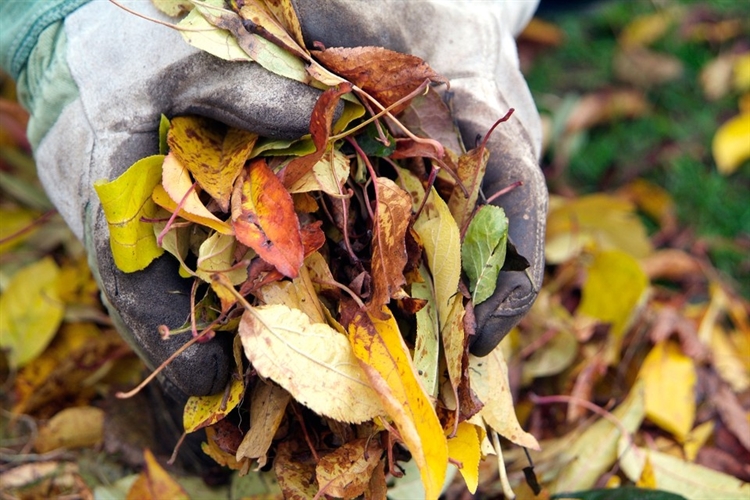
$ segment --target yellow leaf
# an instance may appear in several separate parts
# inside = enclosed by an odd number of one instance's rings
[[[696,410],[695,405],[694,387],[696,382],[696,374],[693,360],[682,353],[678,345],[672,342],[661,342],[654,346],[644,361],[639,372],[639,377],[644,380],[645,391],[646,416],[656,424],[676,437],[678,441],[683,442],[693,425]]]
[[[349,161],[347,157],[337,149],[331,149],[315,164],[311,170],[306,173],[287,190],[291,193],[298,193],[314,191],[321,191],[336,196],[342,196],[344,192],[341,187],[349,176],[350,172]]]
[[[668,491],[692,499],[746,500],[750,491],[750,484],[727,474],[724,474],[665,453],[636,446],[628,439],[621,439],[618,447],[619,465],[627,477],[632,481],[637,481],[641,476],[646,465],[646,459],[650,462],[656,482],[660,490]]]
[[[225,30],[217,28],[211,24],[198,10],[194,9],[176,25],[187,43],[197,48],[224,60],[235,61],[252,61],[252,59],[240,46],[236,38]]]
[[[369,420],[384,413],[378,397],[358,363],[347,338],[326,324],[312,323],[309,317],[301,311],[281,304],[261,306],[246,310],[240,323],[239,331],[246,356],[260,376],[274,381],[291,393],[294,398],[317,413],[343,422],[358,423]]]
[[[684,449],[685,457],[691,462],[695,461],[698,453],[712,435],[714,431],[716,422],[713,420],[709,420],[695,427],[688,435],[685,440]]]
[[[253,389],[250,406],[250,413],[251,425],[249,430],[242,440],[235,455],[238,461],[243,458],[258,459],[258,467],[263,468],[267,461],[267,453],[284,416],[286,409],[291,397],[287,391],[273,384],[259,380]]]
[[[144,468],[138,478],[132,485],[127,494],[126,500],[159,500],[163,499],[180,500],[189,500],[189,497],[182,487],[163,469],[149,449],[144,449]]]
[[[25,228],[30,226],[34,219],[34,214],[30,211],[17,208],[0,208],[0,219],[2,223],[0,227],[0,255],[11,249],[23,241],[37,230],[33,230],[24,232],[9,240],[10,236],[17,233]]]
[[[58,296],[57,282],[60,271],[52,258],[47,257],[23,268],[14,274],[6,288],[0,296],[0,347],[9,350],[8,359],[10,366],[14,368],[23,366],[41,354],[52,339],[62,321],[64,314],[64,307]]]
[[[595,194],[568,200],[553,196],[550,201],[550,209],[547,224],[545,255],[549,263],[561,263],[580,254],[583,249],[590,247],[601,250],[618,249],[624,251],[637,258],[645,257],[653,250],[643,224],[637,216],[633,204],[620,198],[604,194]]]
[[[213,222],[209,226],[224,234],[234,234],[231,225],[219,219],[210,212],[200,200],[193,186],[189,171],[185,168],[174,154],[171,153],[164,158],[162,169],[162,186],[174,203],[172,207],[160,205],[173,212],[182,201],[182,204],[179,215],[194,222],[209,221]],[[158,191],[154,190],[154,195]]]
[[[650,489],[657,489],[658,485],[656,479],[653,469],[647,455],[644,465],[643,469],[640,476],[636,482],[636,486],[641,488]]]
[[[67,408],[59,412],[42,427],[34,443],[35,449],[40,453],[46,453],[61,448],[70,449],[95,446],[103,440],[104,411],[102,409],[88,406]]]
[[[638,16],[627,25],[620,34],[619,41],[624,47],[641,46],[649,45],[659,40],[667,31],[674,22],[674,13],[667,10],[661,10],[656,13],[652,14]]]
[[[746,92],[750,90],[750,53],[746,53],[736,57],[733,70],[733,86],[736,91],[741,92]]]
[[[198,258],[196,265],[196,275],[205,281],[211,283],[211,274],[217,272],[221,272],[231,281],[233,285],[238,285],[244,282],[247,278],[247,269],[243,268],[231,269],[234,264],[234,254],[237,242],[234,237],[218,233],[214,233],[203,241],[199,247]]]
[[[420,276],[425,281],[411,284],[411,293],[413,298],[427,300],[426,305],[416,313],[417,329],[413,359],[415,367],[428,394],[433,397],[437,397],[438,391],[438,365],[440,348],[438,322],[432,281],[423,263],[419,269]]]
[[[750,113],[743,113],[732,118],[720,126],[713,139],[712,146],[713,155],[719,172],[724,175],[729,175],[750,158]]]
[[[265,304],[282,304],[294,309],[299,309],[309,317],[313,323],[325,323],[327,322],[323,307],[311,280],[307,266],[300,269],[300,275],[292,281],[278,281],[267,284],[258,290],[257,295]]]
[[[192,175],[195,180],[219,205],[224,212],[228,212],[230,198],[234,184],[258,137],[255,133],[233,128],[228,128],[202,117],[176,117],[171,120],[171,124],[167,139],[171,153]]]
[[[712,363],[721,378],[725,380],[735,392],[739,394],[750,387],[750,371],[743,362],[743,358],[747,363],[748,359],[747,353],[744,357],[739,353],[743,352],[737,348],[724,331],[720,325],[715,324],[712,329],[710,341],[710,345],[712,353]]]
[[[504,437],[517,445],[536,450],[540,449],[539,444],[535,437],[522,429],[518,421],[514,407],[508,377],[508,369],[500,345],[488,355],[484,357],[469,356],[469,370],[471,387],[476,392],[477,396],[485,405],[479,413],[491,428]]]
[[[185,405],[183,413],[183,426],[186,432],[190,433],[204,427],[212,425],[221,420],[238,405],[244,394],[244,380],[232,378],[228,390],[217,394],[206,396],[193,396],[189,398]]]
[[[623,251],[613,250],[597,253],[587,270],[587,277],[582,289],[582,299],[576,314],[595,318],[610,325],[608,350],[605,358],[608,363],[615,363],[619,356],[619,348],[624,334],[643,299],[649,284],[648,278],[635,258]]]
[[[380,462],[383,450],[378,439],[360,438],[348,442],[331,452],[321,457],[316,466],[316,477],[319,488],[331,497],[351,499],[356,498],[365,493],[373,473]]]
[[[460,238],[458,227],[447,205],[433,187],[423,210],[414,224],[414,228],[422,240],[429,269],[432,274],[439,320],[441,328],[447,324],[451,306],[451,300],[456,294],[461,271]]]
[[[480,445],[480,429],[468,422],[460,422],[456,434],[453,438],[448,439],[448,454],[450,458],[462,464],[459,469],[470,493],[475,494],[478,485],[479,473],[479,464],[482,457]]]
[[[390,417],[394,422],[405,444],[419,468],[427,499],[437,499],[441,491],[448,463],[448,449],[443,430],[428,396],[418,380],[409,354],[395,320],[386,307],[381,312],[388,317],[385,321],[359,310],[348,327],[350,339],[355,354]]]
[[[207,227],[226,235],[233,235],[234,231],[231,225],[212,216],[209,218],[189,213],[181,208],[178,215],[184,219]],[[176,210],[178,205],[170,196],[160,183],[154,189],[152,195],[153,201],[159,206],[172,213]]]
[[[140,159],[114,181],[99,180],[94,183],[94,188],[100,200],[110,231],[110,244],[114,260],[118,268],[124,272],[134,272],[146,268],[152,261],[163,253],[163,249],[158,248],[151,223],[142,222],[140,218],[153,218],[157,208],[150,195],[161,178],[161,166],[164,158],[161,154]]]

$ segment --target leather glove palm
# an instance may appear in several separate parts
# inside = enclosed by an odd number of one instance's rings
[[[190,283],[178,277],[176,261],[164,255],[145,270],[131,275],[120,272],[112,260],[107,225],[91,185],[96,179],[117,177],[136,160],[157,152],[159,115],[201,114],[269,137],[295,138],[305,134],[318,92],[302,84],[276,76],[251,63],[224,62],[188,46],[177,32],[128,14],[108,2],[90,2],[65,19],[65,58],[79,95],[64,109],[36,150],[40,176],[53,202],[86,246],[105,301],[120,330],[147,364],[154,369],[188,339],[184,334],[164,342],[156,331],[161,323],[173,328],[182,325],[188,316]],[[463,134],[471,142],[511,107],[518,108],[517,117],[491,139],[492,163],[486,176],[485,191],[490,193],[520,179],[525,184],[501,200],[510,219],[510,236],[520,253],[532,261],[531,273],[502,273],[496,295],[476,309],[480,329],[472,350],[481,355],[491,350],[532,304],[541,276],[546,191],[536,163],[539,140],[539,126],[535,108],[518,69],[510,26],[500,23],[501,8],[485,16],[456,4],[401,3],[398,8],[386,8],[366,2],[333,1],[323,4],[306,0],[295,2],[307,41],[320,41],[327,46],[380,45],[422,57],[451,81],[457,117]],[[209,343],[194,345],[169,365],[164,374],[167,383],[186,395],[203,395],[223,390],[233,364],[228,344],[217,338]],[[157,16],[144,2],[133,2],[136,9]]]

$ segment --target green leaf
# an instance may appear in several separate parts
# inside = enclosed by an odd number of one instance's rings
[[[159,154],[164,155],[168,154],[169,148],[167,138],[170,126],[170,122],[168,118],[162,113],[160,120],[159,129]]]
[[[369,156],[384,157],[388,157],[395,151],[396,147],[395,139],[390,134],[385,127],[381,127],[385,135],[385,139],[390,143],[387,146],[383,143],[379,134],[377,125],[374,122],[366,127],[365,132],[357,137],[357,142],[361,149]]]
[[[461,249],[462,262],[463,268],[469,279],[469,287],[474,305],[480,304],[490,297],[496,288],[498,276],[505,260],[508,234],[508,220],[502,208],[492,205],[484,205],[478,211],[471,221],[466,232]]]
[[[668,492],[659,490],[644,489],[631,486],[625,486],[627,487],[598,489],[568,493],[559,493],[552,496],[552,500],[558,499],[595,500],[686,500],[683,496]]]
[[[8,359],[10,366],[14,368],[21,367],[31,361],[43,352],[59,328],[64,315],[64,306],[58,297],[57,284],[60,271],[53,259],[48,257],[23,268],[14,274],[8,286],[0,297],[0,347],[9,350]]]
[[[164,155],[153,155],[138,161],[114,181],[99,180],[94,183],[94,187],[100,199],[102,207],[110,229],[110,243],[115,263],[122,272],[134,272],[145,268],[165,251],[157,245],[151,223],[142,222],[141,217],[153,218],[157,210],[157,206],[152,200],[151,195],[154,188],[161,180],[161,166],[164,159]]]

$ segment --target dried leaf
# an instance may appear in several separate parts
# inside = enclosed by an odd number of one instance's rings
[[[252,161],[246,173],[238,179],[233,197],[232,220],[238,241],[254,249],[263,260],[275,266],[278,271],[291,278],[297,277],[304,258],[304,250],[301,239],[299,219],[294,211],[294,206],[290,195],[263,159]]]
[[[282,25],[285,30],[295,41],[299,45],[304,47],[305,45],[300,23],[293,4],[292,0],[264,0],[264,5],[274,16],[278,22]]]
[[[414,98],[409,105],[399,117],[400,122],[416,135],[436,140],[444,147],[446,152],[456,160],[464,150],[460,134],[456,126],[449,107],[444,103],[441,96],[433,88],[429,88],[427,92]]]
[[[649,284],[648,279],[637,261],[631,256],[619,250],[597,252],[587,271],[587,278],[583,285],[581,302],[577,310],[577,314],[598,319],[603,322],[611,324],[606,359],[611,364],[616,362],[619,357],[621,341],[648,289]],[[611,290],[617,290],[618,294],[612,294]]]
[[[217,394],[206,396],[191,396],[185,404],[183,412],[183,426],[186,432],[190,433],[202,428],[212,425],[221,420],[238,405],[244,395],[244,380],[233,378],[227,390]]]
[[[229,211],[229,202],[233,186],[258,137],[255,133],[233,128],[228,128],[202,117],[176,117],[171,120],[171,124],[167,139],[171,152],[192,175],[195,180],[219,205],[224,212]]]
[[[306,61],[310,60],[310,55],[304,47],[304,41],[300,43],[288,32],[286,28],[269,9],[266,1],[252,0],[245,0],[239,9],[239,13],[244,21],[243,24],[249,32],[257,34],[267,40],[284,49],[288,52]],[[297,19],[292,6],[290,3],[287,7],[291,10],[295,20]],[[298,35],[301,37],[301,29],[297,20]]]
[[[337,150],[330,150],[306,173],[287,190],[291,193],[300,193],[314,191],[319,191],[336,196],[343,195],[342,187],[350,173],[349,160],[341,151]]]
[[[227,421],[223,420],[216,424],[205,428],[207,442],[201,443],[201,450],[218,464],[233,470],[241,470],[249,468],[249,462],[247,459],[241,460],[237,460],[235,455],[224,449],[217,443],[217,431],[216,427]]]
[[[244,312],[239,330],[246,357],[261,376],[273,380],[292,394],[297,401],[319,414],[344,422],[364,422],[384,413],[377,395],[359,365],[345,336],[325,324],[311,322],[309,317],[300,311],[280,304],[257,307]]]
[[[346,48],[338,47],[313,52],[314,57],[320,61],[326,68],[341,76],[371,95],[383,105],[387,107],[414,91],[426,80],[433,82],[448,83],[445,79],[436,73],[422,60],[414,56],[393,51],[380,47],[366,47]],[[405,105],[391,111],[395,114],[402,110]]]
[[[241,47],[233,35],[225,30],[217,28],[207,20],[199,10],[194,9],[177,24],[177,28],[186,42],[192,46],[224,60],[233,61],[250,61],[254,60]]]
[[[141,218],[153,218],[157,208],[150,195],[162,176],[161,167],[164,157],[159,154],[139,160],[114,181],[99,180],[94,183],[94,188],[100,200],[110,231],[110,245],[115,263],[122,272],[134,272],[146,268],[152,261],[163,253],[163,249],[158,247],[150,223],[141,222]]]
[[[52,258],[46,257],[27,266],[15,273],[0,296],[0,347],[7,351],[8,362],[12,368],[22,367],[41,354],[55,335],[63,319],[65,308],[59,298],[57,287],[60,270]]]
[[[713,139],[712,146],[713,155],[719,172],[724,175],[728,175],[732,173],[750,158],[750,141],[747,140],[750,132],[750,113],[743,113],[732,118],[720,126]]]
[[[462,266],[469,279],[469,289],[472,294],[472,301],[475,306],[483,302],[493,294],[497,284],[497,278],[505,260],[508,234],[508,220],[502,208],[492,205],[483,205],[469,223],[461,248]]]
[[[388,415],[394,422],[405,444],[419,468],[427,499],[438,499],[445,477],[448,458],[446,441],[439,421],[428,396],[419,382],[407,348],[404,343],[395,320],[385,307],[382,312],[389,319],[383,320],[362,311],[357,312],[348,327],[350,339],[353,351],[370,382],[377,392]]]
[[[128,492],[126,500],[158,500],[167,498],[177,500],[189,500],[189,497],[185,491],[162,467],[149,449],[144,449],[144,456],[145,465],[144,469],[133,484]]]
[[[465,311],[463,303],[463,295],[457,294],[451,301],[450,311],[446,323],[442,326],[440,331],[448,376],[454,394],[457,399],[458,392],[457,391],[462,379],[462,364],[466,338],[464,326]],[[450,405],[446,405],[451,409],[455,409]]]
[[[618,121],[626,118],[631,119],[646,115],[650,110],[650,105],[642,91],[631,89],[608,89],[583,96],[572,110],[565,126],[565,132],[571,134],[600,125]]]
[[[458,157],[458,164],[455,172],[462,186],[469,192],[467,197],[461,186],[456,183],[448,200],[450,210],[459,227],[463,229],[471,219],[477,204],[479,193],[486,170],[490,155],[489,149],[481,146]]]
[[[441,327],[447,323],[452,297],[456,294],[461,271],[460,240],[459,230],[449,210],[447,205],[433,187],[422,212],[414,223],[414,228],[422,241],[429,269],[432,274],[439,320]]]
[[[723,423],[733,434],[746,450],[750,451],[750,423],[747,412],[738,398],[727,385],[721,384],[718,390],[711,394],[711,399],[719,414]]]
[[[662,85],[679,79],[684,74],[684,66],[681,60],[670,54],[658,53],[642,47],[634,47],[616,52],[613,61],[613,67],[616,77],[622,81],[644,88],[648,88],[658,85]]]
[[[213,216],[206,217],[190,213],[183,208],[179,211],[178,215],[184,219],[215,230],[222,234],[229,235],[235,234],[231,225]],[[178,203],[174,201],[161,184],[157,184],[152,193],[152,200],[159,206],[171,213],[178,209]]]
[[[469,356],[470,374],[471,385],[478,397],[485,404],[479,413],[486,423],[499,434],[517,445],[536,450],[540,449],[539,444],[534,436],[524,431],[519,424],[514,407],[508,379],[508,369],[501,349],[498,345],[488,356],[481,358],[471,355]]]
[[[288,441],[280,443],[277,449],[277,453],[274,463],[274,470],[285,499],[311,499],[315,497],[319,490],[316,483],[315,464],[308,455],[306,460],[303,460],[304,456],[295,456],[293,448],[295,442]]]
[[[383,450],[378,439],[374,438],[360,438],[348,442],[327,455],[322,456],[315,468],[318,487],[328,495],[339,498],[356,498],[363,494],[367,488],[374,470],[380,462]]]
[[[182,204],[179,215],[194,222],[211,221],[211,227],[224,234],[233,234],[231,226],[213,215],[202,202],[194,188],[189,172],[174,153],[170,152],[164,159],[162,167],[162,187],[176,205],[171,208],[163,205],[157,201],[163,207],[173,212],[180,203]],[[155,201],[159,189],[154,189]]]
[[[479,477],[479,464],[482,457],[480,443],[481,430],[469,422],[460,422],[455,437],[448,438],[448,453],[450,458],[460,463],[459,470],[463,477],[467,487],[470,493],[474,494],[477,490]]]
[[[411,200],[408,194],[389,179],[382,177],[374,179],[376,189],[377,203],[374,216],[373,229],[371,271],[372,281],[372,294],[368,305],[376,312],[399,292],[406,281],[403,272],[407,262],[407,256],[405,240],[406,232],[411,220]]]
[[[740,353],[740,349],[732,343],[730,339],[724,331],[719,325],[715,325],[711,334],[710,345],[712,353],[712,363],[716,371],[723,380],[727,382],[736,393],[741,393],[750,387],[750,371],[743,362],[743,357]],[[747,357],[745,357],[745,362],[747,362]]]
[[[67,408],[58,413],[41,428],[34,442],[34,448],[40,453],[46,453],[60,448],[71,449],[86,447],[92,447],[102,442],[103,436],[104,410],[89,406]]]
[[[637,16],[624,27],[618,38],[618,42],[624,47],[641,46],[649,45],[657,41],[663,37],[675,21],[677,12],[675,10],[661,9],[659,11],[651,14]]]
[[[438,320],[432,281],[425,266],[421,264],[419,271],[423,281],[411,284],[411,294],[413,298],[427,301],[426,305],[416,313],[417,329],[413,358],[414,366],[429,396],[438,397],[438,366],[440,349]]]
[[[188,0],[151,0],[156,8],[168,16],[173,17],[178,17],[188,12],[192,9],[192,3]]]
[[[260,380],[256,383],[251,396],[250,411],[251,425],[236,452],[236,457],[238,461],[245,457],[251,459],[258,459],[258,468],[264,467],[267,461],[267,454],[278,429],[281,423],[291,396],[287,391],[271,383],[267,383]]]

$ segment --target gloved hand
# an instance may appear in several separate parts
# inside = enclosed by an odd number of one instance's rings
[[[188,316],[190,283],[177,277],[177,264],[168,256],[160,257],[144,271],[127,275],[116,269],[110,253],[108,229],[92,186],[95,179],[116,177],[138,159],[156,152],[159,115],[200,114],[271,137],[292,138],[305,134],[318,92],[297,82],[278,77],[251,63],[224,62],[187,46],[177,32],[126,13],[107,1],[93,1],[66,17],[51,66],[63,74],[68,67],[74,90],[68,103],[47,130],[43,123],[31,121],[41,140],[36,150],[39,174],[53,202],[79,237],[84,239],[106,302],[120,329],[150,367],[157,366],[188,339],[184,334],[163,342],[157,332],[157,325],[180,326]],[[420,56],[450,81],[459,125],[469,145],[512,106],[517,110],[512,120],[495,132],[489,144],[492,155],[484,190],[489,194],[518,180],[525,184],[499,200],[510,218],[510,238],[532,265],[529,273],[502,273],[496,294],[476,309],[479,330],[471,350],[477,354],[487,354],[530,307],[540,284],[543,266],[543,241],[547,194],[537,163],[541,132],[535,107],[518,67],[513,36],[533,12],[535,1],[520,10],[505,3],[474,5],[434,2],[378,3],[335,0],[322,4],[313,0],[297,0],[295,4],[307,42],[320,41],[327,47],[377,45]],[[218,338],[210,342],[193,346],[169,365],[163,375],[182,394],[199,395],[223,390],[232,366],[230,346]],[[27,86],[43,97],[51,94],[43,76]],[[148,2],[129,2],[136,10],[158,18]]]
[[[491,155],[483,186],[487,197],[519,180],[523,185],[500,197],[495,203],[503,207],[509,219],[509,238],[519,253],[531,263],[527,271],[501,272],[496,290],[492,297],[475,308],[477,335],[472,339],[471,352],[480,356],[488,354],[532,306],[541,285],[544,266],[544,238],[548,196],[545,182],[538,164],[541,146],[541,126],[536,108],[520,69],[514,37],[526,26],[536,7],[537,1],[490,2],[464,1],[443,2],[438,0],[414,2],[391,0],[377,2],[342,0],[331,0],[322,3],[314,0],[293,0],[308,47],[316,39],[328,47],[377,45],[418,56],[450,81],[455,116],[466,144],[473,148],[477,137],[483,137],[494,123],[511,108],[516,108],[513,117],[495,130],[488,144]]]

